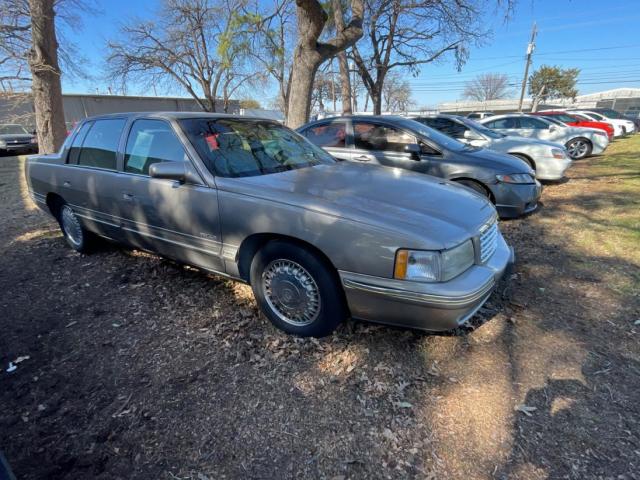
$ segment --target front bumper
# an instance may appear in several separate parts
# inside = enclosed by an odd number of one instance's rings
[[[499,182],[489,186],[495,200],[495,205],[500,218],[516,218],[531,212],[537,208],[539,199],[542,191],[542,185],[536,180],[535,184],[512,184]]]
[[[0,151],[10,153],[21,152],[38,151],[38,144],[29,143],[27,144],[9,144],[11,143],[1,146],[0,147]]]
[[[540,180],[561,180],[564,176],[567,169],[572,165],[572,161],[568,156],[563,159],[559,159],[552,157],[542,157],[536,159],[536,178]]]
[[[475,265],[459,276],[447,282],[437,283],[422,283],[370,276],[343,271],[339,272],[351,313],[354,318],[385,324],[431,331],[443,331],[455,329],[472,317],[486,301],[505,272],[514,262],[514,253],[512,248],[508,246],[500,233],[496,251],[484,265]]]

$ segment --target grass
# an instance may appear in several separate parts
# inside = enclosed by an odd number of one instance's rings
[[[614,141],[603,155],[575,163],[569,173],[570,183],[552,187],[548,193],[557,210],[557,216],[544,222],[554,229],[552,233],[563,245],[571,245],[571,251],[577,255],[580,262],[592,264],[609,282],[611,288],[622,295],[640,294],[640,276],[637,272],[640,266],[640,191],[640,134]]]

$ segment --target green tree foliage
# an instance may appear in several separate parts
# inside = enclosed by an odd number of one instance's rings
[[[551,99],[564,98],[575,98],[578,93],[576,86],[577,78],[581,70],[575,68],[563,69],[557,66],[551,66],[543,65],[529,77],[529,94],[533,97],[534,105]]]

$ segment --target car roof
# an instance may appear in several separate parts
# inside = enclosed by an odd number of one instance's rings
[[[114,118],[133,118],[146,117],[159,118],[171,120],[187,119],[192,118],[205,118],[218,119],[222,118],[263,121],[268,121],[278,123],[277,121],[261,117],[257,117],[240,115],[222,113],[204,112],[158,111],[150,111],[148,112],[126,112],[105,114],[87,117],[83,121]]]

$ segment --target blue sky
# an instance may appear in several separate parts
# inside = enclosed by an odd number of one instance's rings
[[[460,72],[456,71],[454,63],[449,59],[423,67],[419,77],[408,79],[412,87],[413,98],[417,106],[434,106],[441,101],[453,101],[460,98],[464,83],[480,73],[491,72],[507,74],[514,83],[521,83],[524,67],[524,56],[532,24],[537,21],[538,33],[532,68],[545,64],[581,68],[578,89],[581,94],[619,87],[640,87],[640,38],[638,34],[640,22],[640,0],[621,0],[614,2],[599,0],[520,0],[509,22],[504,23],[502,18],[495,17],[486,19],[494,33],[484,46],[471,49],[469,60]],[[126,18],[134,16],[145,18],[157,7],[158,2],[151,0],[96,0],[99,12],[84,21],[83,29],[71,31],[65,27],[65,35],[76,43],[83,57],[87,58],[86,69],[96,79],[82,80],[62,77],[64,93],[95,93],[97,88],[100,93],[106,93],[108,84],[103,77],[103,59],[107,56],[106,44],[108,39],[116,37],[118,28]],[[154,94],[132,84],[128,89],[128,94]],[[177,88],[173,91],[157,92],[182,96],[188,95]],[[520,91],[514,87],[514,97]],[[262,91],[258,97],[265,98]]]

